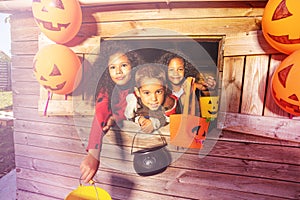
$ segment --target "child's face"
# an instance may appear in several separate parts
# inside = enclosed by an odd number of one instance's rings
[[[184,71],[185,73],[184,65],[184,61],[182,59],[178,58],[174,58],[169,62],[168,69],[168,78],[172,84],[177,85],[181,83],[181,82],[184,78]]]
[[[117,53],[110,56],[108,63],[109,73],[112,80],[118,85],[125,85],[131,78],[131,70],[132,68],[130,62],[125,54]]]
[[[146,79],[140,84],[142,85],[139,89],[135,88],[135,91],[138,97],[140,97],[141,100],[143,104],[151,110],[156,110],[161,106],[164,101],[165,93],[165,89],[161,81],[155,78],[148,78],[150,79]]]

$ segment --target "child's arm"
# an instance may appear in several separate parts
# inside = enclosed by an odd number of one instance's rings
[[[80,168],[81,174],[81,178],[83,181],[83,182],[87,183],[91,180],[92,180],[96,173],[99,167],[100,163],[100,149],[89,149],[88,152],[87,157],[86,155],[84,159],[81,163]]]
[[[97,171],[100,163],[100,155],[102,143],[102,139],[106,131],[108,131],[111,125],[112,127],[113,123],[113,119],[109,110],[108,109],[108,100],[104,95],[101,99],[97,101],[96,105],[96,109],[95,115],[93,119],[92,125],[90,133],[89,138],[87,149],[88,153],[83,160],[80,165],[81,177],[85,183],[86,183],[92,179]]]

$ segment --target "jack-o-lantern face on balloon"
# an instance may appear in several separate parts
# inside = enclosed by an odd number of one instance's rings
[[[300,18],[300,0],[269,0],[265,8],[262,19],[262,28],[263,34],[268,43],[274,48],[281,52],[286,54],[290,54],[294,51],[300,49],[300,28],[299,24]]]
[[[272,94],[273,98],[278,106],[287,112],[291,114],[296,116],[300,116],[300,86],[299,82],[300,72],[300,50],[297,50],[290,55],[282,61],[278,68],[276,68],[271,81],[272,89]]]
[[[78,0],[33,0],[32,5],[32,11],[36,22],[40,29],[48,38],[57,43],[63,44],[71,40],[78,32],[80,28],[82,21],[82,14],[80,5]]]
[[[57,44],[53,44],[45,47],[38,51],[34,59],[34,73],[38,82],[46,89],[51,92],[58,94],[68,94],[74,91],[79,84],[81,80],[82,76],[82,69],[80,60],[76,54],[72,50],[65,46]]]

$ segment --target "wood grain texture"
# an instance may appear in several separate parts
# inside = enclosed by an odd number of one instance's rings
[[[266,54],[261,56],[247,56],[246,58],[244,78],[241,109],[241,113],[245,114],[258,115],[262,115],[263,111],[264,102],[266,87],[266,79],[267,77],[269,57]]]
[[[149,177],[142,177],[133,172],[131,149],[133,129],[131,125],[126,131],[110,130],[105,137],[100,167],[95,177],[98,185],[108,191],[115,200],[158,199],[164,200],[175,199],[182,200],[209,199],[255,199],[260,200],[298,199],[300,184],[299,174],[300,170],[299,134],[300,126],[298,118],[289,119],[272,105],[268,89],[271,73],[279,63],[280,55],[265,42],[261,30],[261,18],[266,1],[208,2],[173,2],[169,5],[164,2],[156,3],[143,2],[136,4],[117,5],[113,3],[105,6],[82,5],[84,14],[82,26],[75,38],[67,44],[78,56],[90,59],[98,53],[100,39],[115,36],[131,31],[126,37],[133,39],[140,37],[144,39],[156,37],[175,37],[172,34],[158,31],[154,34],[148,29],[155,28],[174,31],[177,35],[204,38],[221,42],[219,54],[219,79],[221,95],[221,111],[218,120],[218,126],[223,129],[219,136],[207,136],[206,144],[216,143],[210,150],[207,146],[200,152],[195,149],[185,149],[167,146],[175,161],[163,173]],[[44,100],[47,96],[33,76],[32,65],[33,58],[38,50],[53,42],[40,32],[30,12],[15,13],[11,18],[12,34],[14,117],[14,141],[16,160],[18,199],[33,200],[39,199],[52,200],[63,200],[66,195],[78,186],[80,173],[79,166],[86,153],[85,149],[89,134],[92,116],[75,115],[71,116],[43,116],[39,114],[38,100]],[[137,138],[137,147],[157,143],[159,139]],[[63,96],[53,96],[54,106],[59,112],[61,107],[68,107],[59,100],[65,101]],[[68,96],[68,100],[90,99],[92,92]],[[168,138],[168,127],[163,134]]]

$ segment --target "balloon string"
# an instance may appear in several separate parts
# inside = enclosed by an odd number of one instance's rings
[[[50,99],[51,99],[51,94],[52,94],[49,90],[48,92],[48,96],[44,110],[44,115],[45,117],[47,115],[47,111]]]

